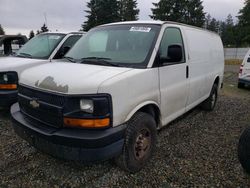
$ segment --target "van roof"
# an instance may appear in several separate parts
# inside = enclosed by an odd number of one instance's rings
[[[112,23],[101,25],[100,26],[118,25],[127,24],[148,24],[161,25],[168,24],[179,25],[193,28],[205,31],[218,35],[217,33],[200,27],[189,25],[182,23],[175,22],[171,21],[167,21],[153,20],[147,20],[149,21],[145,20],[147,21],[130,21],[118,22]]]

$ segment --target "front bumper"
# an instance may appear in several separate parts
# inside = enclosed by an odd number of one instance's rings
[[[17,90],[13,90],[15,91],[0,91],[0,107],[8,107],[15,103],[16,101],[17,103],[17,96],[18,96],[17,92],[18,94]]]
[[[80,129],[58,128],[50,127],[41,123],[29,119],[23,114],[20,111],[19,105],[16,102],[11,108],[12,124],[15,131],[19,136],[41,151],[51,155],[62,159],[82,161],[85,162],[91,162],[105,160],[112,158],[119,155],[122,151],[124,140],[126,125],[122,125],[117,127],[103,130],[86,130]]]

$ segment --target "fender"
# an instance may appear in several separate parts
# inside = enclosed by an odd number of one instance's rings
[[[149,104],[156,105],[160,110],[159,104],[154,101],[147,101],[143,102],[136,106],[127,116],[125,120],[125,122],[129,121],[131,118],[138,110],[147,105],[151,105]]]

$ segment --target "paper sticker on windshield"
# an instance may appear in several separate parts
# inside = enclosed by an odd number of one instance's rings
[[[49,39],[53,40],[57,40],[60,39],[60,36],[55,35],[51,35],[50,37],[49,35]]]
[[[130,31],[135,32],[150,32],[151,30],[151,28],[149,27],[131,27]]]

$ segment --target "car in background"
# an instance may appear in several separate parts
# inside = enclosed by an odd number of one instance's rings
[[[238,86],[238,88],[243,88],[247,85],[250,85],[250,50],[249,50],[246,55],[241,65],[239,73]]]
[[[22,47],[28,40],[26,36],[22,35],[0,35],[0,57],[2,56],[6,56],[10,55],[14,53]]]
[[[77,41],[81,38],[84,33],[82,32],[73,32],[68,34],[62,33],[44,33],[40,34],[33,38],[29,41],[19,50],[18,50],[14,56],[2,57],[0,59],[0,107],[8,107],[17,101],[17,91],[19,76],[22,71],[28,68],[43,64],[48,63],[56,59],[61,59]]]

